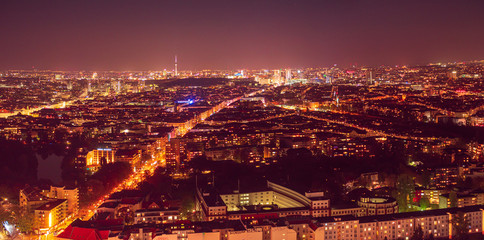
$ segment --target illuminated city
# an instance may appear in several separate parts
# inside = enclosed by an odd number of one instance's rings
[[[445,0],[438,3],[388,3],[379,0],[374,2],[330,3],[276,1],[236,3],[214,1],[177,3],[113,1],[104,3],[46,0],[45,5],[32,1],[7,1],[0,3],[0,31],[7,34],[1,36],[0,87],[0,239],[117,240],[379,240],[484,239],[484,63],[483,32],[476,30],[484,21],[478,10],[484,2],[457,3]],[[448,27],[469,24],[453,33],[435,22],[451,14]],[[318,26],[335,38],[316,43]],[[422,38],[402,37],[401,31],[418,32]],[[408,12],[416,17],[403,23],[400,15]],[[366,32],[359,40],[354,31]],[[377,17],[385,17],[389,23],[377,21]],[[461,45],[450,50],[454,40]],[[389,35],[382,41],[381,30]],[[438,41],[435,36],[449,36]]]

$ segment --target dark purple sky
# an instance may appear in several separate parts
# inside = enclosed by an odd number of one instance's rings
[[[463,0],[336,0],[332,1],[318,0],[159,0],[154,1],[96,0],[0,0],[0,69],[26,69],[34,66],[40,69],[75,70],[149,70],[172,69],[174,54],[179,56],[179,69],[206,69],[275,68],[344,65],[414,64],[432,62],[484,59],[484,0],[467,1]]]

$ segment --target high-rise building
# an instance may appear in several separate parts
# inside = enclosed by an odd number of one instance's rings
[[[109,148],[98,148],[100,149],[93,150],[89,152],[88,153],[86,157],[86,165],[89,167],[97,167],[103,164],[102,160],[103,162],[104,160],[106,164],[109,163],[113,163],[115,160],[115,151]]]
[[[34,228],[36,231],[43,232],[47,231],[52,227],[63,221],[69,214],[77,215],[79,208],[79,192],[77,188],[55,187],[50,185],[50,188],[41,190],[40,188],[30,187],[20,190],[19,196],[20,206],[23,211],[34,213]]]
[[[43,191],[44,195],[50,198],[57,199],[66,199],[67,201],[67,213],[77,213],[79,209],[79,192],[78,188],[73,188],[59,187],[51,186],[49,190],[45,190]]]
[[[373,85],[373,72],[370,70],[368,74],[368,83],[369,85]]]
[[[458,75],[456,74],[458,74],[456,70],[451,70],[453,71],[449,72],[449,78],[453,80],[454,80],[458,79]]]
[[[35,227],[39,232],[43,232],[48,231],[52,227],[56,225],[62,221],[67,217],[67,200],[63,199],[58,199],[46,203],[34,210],[35,220]]]
[[[281,78],[281,71],[279,70],[274,70],[274,76],[273,74],[272,84],[276,85],[280,85],[282,83]]]
[[[290,83],[292,76],[292,74],[291,69],[287,69],[286,72],[285,82],[288,83]]]

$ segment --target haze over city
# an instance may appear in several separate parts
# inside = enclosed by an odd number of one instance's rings
[[[0,2],[0,56],[0,69],[26,69],[81,70],[159,70],[172,68],[174,55],[179,55],[181,70],[221,69],[256,69],[316,67],[364,65],[368,66],[389,65],[410,65],[440,62],[466,61],[479,59],[484,53],[482,42],[484,32],[480,30],[484,19],[481,11],[484,7],[484,3],[478,0],[470,1],[437,0],[421,1],[348,0],[342,1],[287,1],[264,1],[252,0],[244,1],[194,0],[172,1],[142,1],[110,0],[102,1],[6,0]]]

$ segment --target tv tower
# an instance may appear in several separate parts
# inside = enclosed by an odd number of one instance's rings
[[[177,55],[175,55],[175,77],[179,76],[178,75],[177,70]]]

